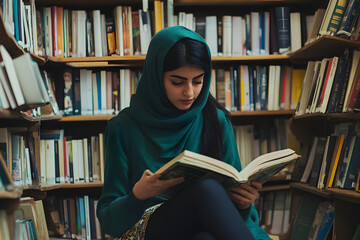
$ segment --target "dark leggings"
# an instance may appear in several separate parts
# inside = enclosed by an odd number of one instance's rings
[[[167,201],[156,210],[151,216],[146,229],[145,240],[191,240],[243,240],[254,239],[252,235],[235,206],[224,189],[216,180],[207,179],[199,182],[189,187],[173,198]]]

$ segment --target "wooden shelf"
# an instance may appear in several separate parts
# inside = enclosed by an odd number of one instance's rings
[[[353,190],[342,189],[338,188],[329,188],[326,190],[330,192],[333,194],[334,198],[341,199],[347,201],[356,203],[360,203],[360,192],[357,192]]]
[[[103,183],[99,183],[95,182],[97,183],[89,183],[71,184],[69,183],[68,185],[67,183],[61,184],[41,185],[33,186],[29,186],[23,190],[35,190],[44,192],[59,189],[69,189],[88,188],[93,188],[102,187],[103,185]]]
[[[297,121],[302,120],[300,121],[306,120],[313,121],[317,121],[321,122],[325,120],[330,121],[340,122],[347,121],[359,121],[360,119],[360,112],[348,112],[346,113],[331,113],[321,114],[323,113],[306,114],[298,116],[294,116],[293,119],[293,121]]]
[[[324,36],[311,43],[306,45],[293,53],[289,54],[291,61],[297,62],[300,61],[300,62],[308,60],[320,60],[327,57],[341,56],[346,48],[360,48],[360,41],[349,40],[337,37],[331,36]]]
[[[290,189],[290,184],[282,184],[282,185],[266,186],[265,186],[259,191],[262,192],[277,191],[282,190],[286,190]]]
[[[233,117],[250,116],[275,116],[288,115],[290,116],[294,114],[295,110],[280,110],[278,111],[241,111],[231,112],[231,116]]]
[[[20,118],[20,112],[15,110],[12,110],[0,109],[0,119],[15,119]]]
[[[323,190],[317,189],[319,188],[312,187],[307,184],[296,182],[292,182],[294,183],[290,183],[290,188],[291,188],[307,192],[311,194],[312,194],[325,198],[331,198],[332,194],[330,192]]]
[[[75,115],[71,116],[65,116],[63,117],[58,121],[63,122],[68,122],[85,121],[107,121],[116,115],[80,115]]]

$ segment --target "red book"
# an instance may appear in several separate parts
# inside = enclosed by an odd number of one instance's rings
[[[316,106],[319,107],[322,105],[324,98],[325,91],[327,86],[330,73],[332,65],[333,59],[334,58],[330,58],[328,64],[328,66],[326,74],[323,85],[322,86],[320,94],[320,100],[318,105]]]

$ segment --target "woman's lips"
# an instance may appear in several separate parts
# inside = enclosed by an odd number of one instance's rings
[[[187,100],[181,100],[182,103],[186,105],[188,105],[192,103],[194,101],[191,99]]]

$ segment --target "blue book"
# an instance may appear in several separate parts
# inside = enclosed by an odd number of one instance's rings
[[[102,107],[101,98],[101,73],[99,72],[96,73],[97,86],[98,106],[97,112],[99,112],[100,114],[101,110],[101,105]],[[95,113],[95,108],[94,111]],[[94,100],[95,102],[95,99]]]
[[[84,198],[80,197],[79,200],[80,216],[80,228],[82,233],[84,233],[84,236],[82,237],[85,237],[86,231],[85,232],[86,227],[85,216],[85,211]]]
[[[340,25],[339,29],[336,34],[336,36],[348,39],[351,37],[352,29],[354,26],[359,15],[360,11],[360,0],[351,0],[348,4]]]
[[[13,3],[13,9],[14,25],[14,36],[17,42],[20,41],[20,35],[19,18],[19,14],[20,10],[19,2],[18,0],[14,0]]]
[[[360,168],[360,136],[356,136],[356,138],[351,156],[348,163],[347,169],[345,172],[344,181],[344,185],[343,187],[347,189],[353,189],[355,188],[358,175],[358,171]]]
[[[266,51],[265,48],[265,18],[264,13],[265,12],[261,11],[259,13],[259,18],[260,34],[260,54],[263,55],[264,55]]]
[[[80,70],[78,69],[74,69],[72,73],[72,85],[74,90],[73,91],[73,115],[81,115],[81,107],[80,90],[81,92],[80,85]]]
[[[330,203],[327,208],[323,217],[322,221],[321,221],[317,236],[316,235],[316,240],[321,240],[325,239],[329,232],[333,223],[335,215],[335,208],[334,203]]]
[[[260,109],[264,111],[268,110],[267,109],[268,90],[268,80],[267,67],[265,66],[260,66],[260,75],[259,73],[260,79],[260,86],[259,91],[260,95],[259,99],[260,103]]]
[[[275,15],[277,31],[278,41],[279,53],[282,54],[289,52],[291,47],[290,42],[290,11],[289,7],[285,7],[281,6],[283,7],[276,7],[275,10]]]

